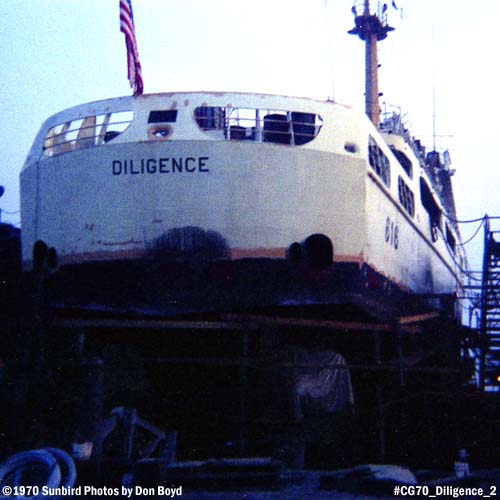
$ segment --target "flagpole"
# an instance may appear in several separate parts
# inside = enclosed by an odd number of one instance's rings
[[[135,97],[143,94],[143,84],[141,64],[139,58],[137,41],[136,37],[132,6],[131,0],[119,0],[120,31],[124,33],[127,52],[127,58],[128,78]]]

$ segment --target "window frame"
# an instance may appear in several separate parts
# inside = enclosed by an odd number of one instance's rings
[[[391,165],[390,161],[388,157],[381,148],[375,139],[370,135],[368,142],[368,162],[377,175],[382,181],[384,185],[389,189],[391,185]]]

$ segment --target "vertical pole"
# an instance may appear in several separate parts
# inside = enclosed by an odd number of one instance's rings
[[[484,218],[484,241],[482,278],[481,295],[481,318],[479,344],[479,365],[477,370],[478,380],[478,387],[480,391],[484,391],[484,374],[486,359],[487,319],[488,299],[489,261],[490,257],[489,252],[490,226],[487,213]]]
[[[255,142],[262,142],[262,131],[260,114],[260,110],[256,108],[255,115]]]
[[[366,37],[365,46],[365,80],[366,84],[365,93],[365,109],[366,113],[374,125],[378,128],[380,120],[379,98],[378,83],[378,66],[377,43],[377,34],[369,32]]]
[[[365,0],[364,3],[364,15],[366,16],[370,15],[370,13],[369,0]]]
[[[378,128],[380,117],[378,100],[379,96],[378,85],[378,65],[377,42],[377,34],[370,29],[367,30],[365,45],[365,111],[368,116],[374,125]],[[371,14],[370,9],[369,0],[365,0],[364,10],[364,14],[368,19]]]
[[[435,82],[436,78],[436,66],[435,55],[437,51],[433,50],[432,73],[432,107],[433,111],[432,118],[433,142],[433,152],[437,151],[436,150],[436,86]],[[432,47],[435,47],[435,34],[434,23],[432,26]]]
[[[381,11],[379,6],[377,11],[370,12],[370,4],[369,0],[365,0],[363,13],[358,12],[356,2],[352,10],[355,16],[355,27],[348,33],[356,35],[365,43],[365,112],[377,129],[379,127],[380,119],[379,94],[378,85],[378,60],[377,47],[378,41],[384,40],[387,36],[388,32],[394,29],[387,25],[387,4],[384,5]],[[374,4],[372,8],[376,8]]]

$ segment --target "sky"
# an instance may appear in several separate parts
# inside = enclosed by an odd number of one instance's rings
[[[135,23],[146,93],[197,90],[242,91],[301,96],[323,99],[332,98],[338,102],[363,108],[364,78],[364,47],[358,38],[346,33],[353,27],[352,0],[133,0]],[[433,145],[433,113],[438,148],[449,148],[455,171],[454,182],[459,219],[466,220],[488,215],[500,215],[500,163],[495,148],[498,132],[500,73],[497,68],[497,34],[500,17],[500,2],[496,0],[395,0],[400,10],[393,9],[389,0],[389,23],[396,29],[379,46],[381,102],[400,107],[408,115],[411,131],[429,147]],[[2,157],[0,181],[7,191],[0,201],[3,222],[19,223],[19,172],[37,132],[44,120],[59,111],[80,103],[131,94],[126,74],[126,54],[123,34],[119,31],[118,0],[3,0],[0,27],[0,131]],[[480,269],[482,234],[481,230],[468,247],[471,268]],[[461,225],[464,241],[473,234],[478,224]]]

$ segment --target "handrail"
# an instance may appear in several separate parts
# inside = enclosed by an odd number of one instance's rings
[[[300,145],[310,142],[318,135],[324,121],[318,114],[292,111],[251,108],[242,108],[201,106],[196,108],[194,113],[196,121],[200,130],[213,136],[217,132],[221,133],[221,138],[228,140],[237,140],[259,142],[272,142],[281,144]]]
[[[377,0],[355,0],[352,11],[355,16],[374,16],[378,18],[383,26],[388,26],[387,12],[388,8],[386,3],[381,4],[381,2]]]
[[[118,119],[113,121],[111,118],[114,113],[108,113],[104,115],[90,116],[83,118],[79,118],[50,128],[46,135],[43,147],[42,158],[52,157],[62,153],[103,144],[110,141],[125,130],[132,123],[132,118],[125,120]],[[103,117],[103,121],[100,123],[95,122],[97,117]],[[119,130],[109,130],[111,126]],[[79,127],[74,124],[80,123]],[[91,125],[87,125],[90,121]]]

